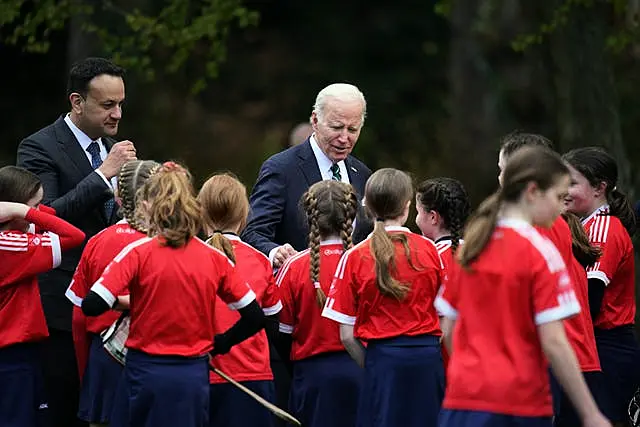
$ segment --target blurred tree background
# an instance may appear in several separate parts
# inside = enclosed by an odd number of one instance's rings
[[[552,138],[561,152],[580,145],[604,145],[617,157],[621,167],[621,190],[631,193],[640,186],[640,175],[632,168],[640,156],[634,140],[640,126],[638,46],[635,35],[638,1],[556,0],[529,2],[522,0],[460,0],[383,2],[379,0],[345,2],[334,0],[312,3],[289,0],[211,0],[205,1],[169,0],[0,0],[0,52],[3,87],[0,93],[0,164],[14,164],[17,144],[24,137],[50,123],[69,108],[65,95],[66,74],[71,62],[86,56],[108,56],[127,66],[127,101],[118,137],[135,141],[140,158],[175,159],[186,163],[200,182],[215,171],[233,171],[251,188],[261,163],[270,155],[286,147],[289,132],[297,123],[308,120],[316,93],[327,84],[340,81],[357,84],[368,100],[368,118],[354,153],[373,169],[388,166],[409,170],[417,180],[436,175],[447,175],[462,179],[475,204],[496,187],[499,137],[515,129],[541,133]]]

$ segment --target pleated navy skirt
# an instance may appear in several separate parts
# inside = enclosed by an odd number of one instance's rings
[[[322,354],[294,362],[292,383],[289,402],[289,408],[292,414],[306,427],[355,427],[358,403],[363,381],[364,373],[346,352],[338,352]]]
[[[490,412],[443,409],[440,416],[438,427],[552,427],[552,417],[524,417],[500,414]]]
[[[603,375],[603,382],[606,393],[603,393],[602,412],[611,422],[626,422],[628,418],[628,405],[639,385],[640,355],[637,341],[634,334],[633,325],[608,330],[594,329],[597,348]]]
[[[121,382],[117,389],[110,427],[209,427],[209,377],[207,357],[190,358],[169,356],[152,356],[129,348]]]
[[[102,342],[102,338],[98,335],[93,335],[91,339],[89,356],[82,382],[79,404],[78,418],[91,423],[100,424],[107,424],[109,423],[115,395],[119,380],[122,373],[123,367],[105,351]]]
[[[444,395],[444,371],[439,338],[431,335],[424,335],[413,337],[400,337],[383,340],[370,341],[366,349],[364,382],[359,405],[357,425],[361,427],[420,427],[437,425],[439,413]]]
[[[48,408],[45,394],[43,378],[40,360],[40,354],[39,343],[26,343],[14,345],[0,349],[0,426],[5,427],[47,427]]]
[[[210,416],[209,423],[210,427],[241,427],[245,426],[258,427],[273,427],[273,415],[263,406],[251,397],[233,385],[228,383],[210,384]],[[271,403],[275,401],[275,389],[273,381],[243,381],[240,383]]]

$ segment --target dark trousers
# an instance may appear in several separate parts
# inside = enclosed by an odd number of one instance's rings
[[[79,399],[79,379],[72,335],[70,331],[50,329],[48,339],[43,342],[42,351],[42,364],[45,387],[49,410],[51,427],[85,427],[89,425],[77,418]]]

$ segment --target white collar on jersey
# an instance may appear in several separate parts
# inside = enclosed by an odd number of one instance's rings
[[[499,218],[496,224],[498,226],[516,229],[524,229],[534,227],[530,223],[522,219],[518,218],[506,218],[502,217],[504,218]]]
[[[385,230],[389,232],[392,231],[399,231],[409,233],[411,233],[411,230],[406,227],[402,226],[399,226],[392,225],[388,226],[385,226]],[[370,238],[372,235],[372,233],[370,233],[367,238]]]
[[[605,212],[609,210],[609,206],[608,204],[604,204],[598,208],[588,216],[585,218],[581,220],[582,225],[584,225],[590,221],[593,217],[601,213]]]
[[[115,224],[120,225],[128,224],[127,220],[123,218],[123,219],[120,220]]]
[[[240,237],[235,234],[231,233],[222,233],[224,237],[225,237],[230,240],[235,241],[242,241]]]
[[[339,244],[343,244],[343,242],[341,239],[337,238],[328,238],[330,239],[322,240],[320,241],[320,245],[326,245]]]

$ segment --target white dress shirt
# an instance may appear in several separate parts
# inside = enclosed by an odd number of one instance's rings
[[[92,160],[90,152],[87,149],[93,140],[75,125],[71,120],[69,115],[67,114],[64,119],[65,122],[72,132],[83,150],[89,161],[89,164],[92,164]],[[107,179],[102,172],[96,169],[95,171],[112,190],[116,187],[117,180],[115,176],[110,180]],[[100,149],[100,155],[103,162],[108,154],[105,146],[103,143],[101,137],[96,140]]]

